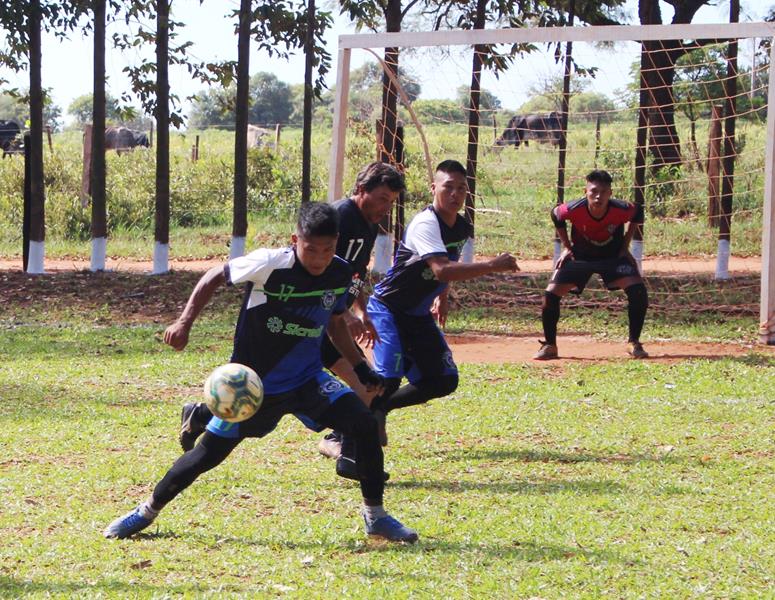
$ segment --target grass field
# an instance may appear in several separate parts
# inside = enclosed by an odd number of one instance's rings
[[[391,415],[386,465],[392,476],[386,492],[387,507],[422,535],[414,547],[368,542],[359,523],[357,486],[335,477],[332,462],[316,454],[317,438],[290,417],[267,439],[246,441],[222,466],[204,476],[164,511],[147,535],[121,542],[102,539],[102,527],[145,496],[179,453],[176,436],[181,403],[196,396],[208,371],[227,359],[239,294],[221,291],[195,327],[190,348],[177,354],[159,342],[164,326],[175,315],[197,275],[178,272],[167,278],[120,275],[60,275],[29,280],[3,275],[0,285],[7,302],[0,304],[0,504],[0,597],[83,597],[498,598],[772,598],[775,585],[775,475],[773,452],[775,358],[756,349],[736,358],[665,363],[616,360],[540,367],[532,365],[461,365],[461,386],[452,397]],[[672,324],[657,313],[647,326],[648,336],[670,330],[675,338],[730,340],[741,320],[717,327],[714,319]],[[535,316],[512,311],[507,318],[485,311],[457,312],[452,330],[499,331],[505,321],[509,331],[536,330]],[[577,309],[564,316],[563,328],[605,331],[611,328],[610,313],[593,311],[582,319]]]

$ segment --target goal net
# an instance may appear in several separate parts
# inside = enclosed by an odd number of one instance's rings
[[[739,24],[547,28],[350,35],[340,37],[329,189],[331,200],[345,195],[359,167],[375,158],[397,162],[407,175],[408,193],[385,227],[382,249],[374,267],[382,271],[400,227],[431,200],[429,185],[435,163],[452,157],[467,166],[472,193],[467,212],[475,227],[475,243],[463,257],[470,260],[507,251],[515,253],[528,277],[519,292],[521,300],[537,304],[559,251],[549,213],[554,204],[582,197],[587,172],[604,168],[614,177],[614,196],[644,205],[646,220],[631,249],[649,282],[652,310],[688,315],[702,313],[758,316],[760,341],[775,343],[775,243],[773,239],[773,115],[767,110],[773,96],[768,86],[774,28],[770,23]],[[382,95],[368,91],[369,78],[384,80]],[[383,101],[385,84],[396,92],[395,105]]]

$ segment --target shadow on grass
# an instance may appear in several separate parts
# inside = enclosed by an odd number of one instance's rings
[[[523,540],[501,541],[489,543],[448,541],[444,539],[423,537],[420,530],[420,541],[415,544],[392,543],[381,539],[367,538],[363,540],[342,542],[324,541],[317,539],[307,539],[278,541],[255,538],[230,536],[218,537],[217,545],[220,549],[228,545],[241,546],[264,547],[273,551],[284,550],[290,551],[317,552],[327,548],[331,551],[347,550],[355,554],[378,552],[392,553],[399,552],[420,555],[435,552],[456,555],[479,555],[493,558],[537,562],[580,559],[591,562],[620,562],[630,565],[639,562],[609,550],[584,547],[580,545],[573,546],[549,544]],[[132,538],[138,540],[148,540],[159,539],[182,540],[187,539],[205,546],[213,542],[212,535],[187,532],[183,535],[170,531],[162,531],[150,534],[142,533]],[[126,540],[121,543],[131,542],[133,540]]]
[[[194,593],[198,591],[193,585],[179,586],[164,584],[157,586],[140,583],[134,577],[132,582],[116,579],[108,579],[92,581],[54,581],[49,579],[39,580],[33,579],[29,580],[0,576],[0,598],[21,598],[32,594],[48,596],[55,595],[63,597],[78,597],[87,598],[102,597],[106,594],[112,595],[117,594],[123,597],[167,597],[171,595],[182,595]]]
[[[521,494],[526,495],[540,495],[567,492],[593,494],[619,494],[626,490],[623,486],[615,481],[605,480],[549,480],[536,482],[520,481],[468,481],[409,480],[389,482],[390,488],[423,489],[448,492],[455,492],[480,491],[490,493]]]
[[[584,452],[566,452],[542,449],[529,450],[525,449],[506,449],[500,450],[468,449],[464,450],[456,449],[447,453],[447,458],[451,460],[468,462],[478,460],[516,460],[522,462],[538,462],[567,464],[582,463],[622,464],[652,463],[673,464],[684,463],[684,459],[672,455],[624,454],[619,453],[609,454],[603,454]]]

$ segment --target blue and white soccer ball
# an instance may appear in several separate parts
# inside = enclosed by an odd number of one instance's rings
[[[207,379],[204,386],[204,395],[206,404],[213,414],[225,421],[232,422],[240,422],[250,418],[258,411],[262,403],[264,394],[262,382],[254,370],[246,366],[236,363],[228,363],[215,369]]]

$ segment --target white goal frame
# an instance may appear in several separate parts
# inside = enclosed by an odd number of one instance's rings
[[[753,22],[745,23],[571,27],[462,30],[341,35],[339,41],[333,123],[333,135],[329,177],[328,198],[330,202],[343,196],[344,157],[351,54],[353,49],[383,49],[388,47],[409,48],[436,46],[465,46],[527,43],[621,41],[657,41],[661,40],[771,38],[770,73],[775,65],[775,23]],[[762,234],[760,318],[759,342],[775,345],[775,198],[775,82],[771,75],[768,88]]]

